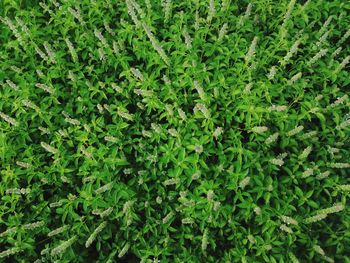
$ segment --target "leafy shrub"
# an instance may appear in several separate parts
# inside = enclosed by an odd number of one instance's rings
[[[172,1],[130,0],[122,1],[98,0],[26,1],[4,0],[1,4],[0,43],[1,66],[0,135],[1,198],[0,209],[0,260],[11,262],[146,262],[350,262],[349,164],[349,85],[350,81],[349,68],[350,3],[344,0],[286,1],[253,0],[249,1],[212,0]]]

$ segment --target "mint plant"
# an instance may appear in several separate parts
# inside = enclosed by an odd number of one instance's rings
[[[59,0],[29,1],[5,0],[0,2],[0,255],[0,262],[291,262],[350,262],[349,170],[350,138],[349,64],[350,60],[350,2],[343,0],[284,1],[243,0],[237,1],[225,0],[161,1],[139,0],[107,1],[93,0]]]

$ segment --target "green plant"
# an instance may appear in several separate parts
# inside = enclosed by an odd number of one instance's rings
[[[0,2],[0,172],[0,260],[13,262],[148,262],[350,262],[349,168],[350,130],[349,71],[350,3],[344,0],[285,1],[254,0],[250,1],[210,0],[176,1],[127,0],[123,1],[73,0],[27,1],[6,0]]]

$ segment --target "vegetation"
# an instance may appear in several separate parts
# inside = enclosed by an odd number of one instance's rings
[[[25,0],[2,0],[0,4],[0,197],[0,261],[7,262],[286,262],[350,262],[349,158],[350,154],[350,76],[349,72],[350,52],[350,2],[345,0],[280,0],[186,0],[120,0],[46,0],[42,2]]]

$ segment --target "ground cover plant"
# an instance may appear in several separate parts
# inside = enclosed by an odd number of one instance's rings
[[[345,0],[278,1],[266,0],[159,0],[88,0],[76,1],[70,0],[30,1],[2,0],[0,4],[0,229],[0,262],[304,262],[350,262],[349,163],[350,103],[349,99],[350,81],[349,68],[350,2]]]

